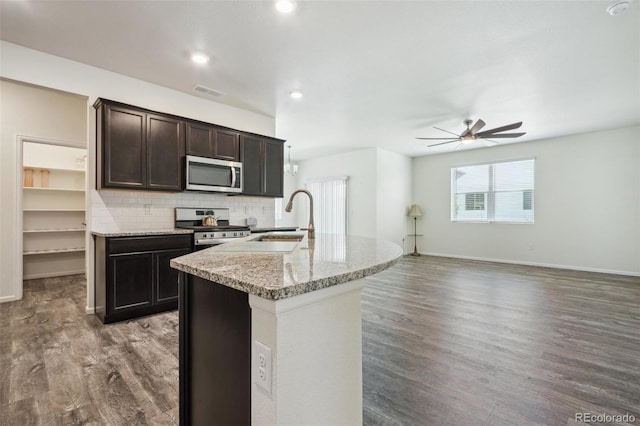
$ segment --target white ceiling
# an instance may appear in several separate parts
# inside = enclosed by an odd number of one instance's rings
[[[291,16],[275,12],[272,1],[0,1],[0,35],[3,40],[196,95],[192,90],[197,83],[227,94],[214,100],[276,117],[277,137],[289,140],[294,160],[342,151],[375,146],[415,157],[455,149],[455,143],[432,149],[414,137],[446,137],[432,125],[462,133],[464,119],[484,119],[487,129],[523,120],[522,130],[528,133],[517,142],[640,124],[640,4],[634,0],[626,14],[611,18],[604,9],[614,1],[448,1],[304,1]],[[197,67],[188,60],[192,50],[202,50],[213,58],[209,64]],[[302,100],[292,100],[288,93],[296,87],[305,92]]]

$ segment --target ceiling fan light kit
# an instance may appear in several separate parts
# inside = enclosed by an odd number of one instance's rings
[[[466,126],[466,130],[459,135],[444,129],[433,127],[436,129],[456,136],[456,138],[447,137],[441,138],[432,138],[418,137],[419,140],[444,140],[444,142],[438,142],[427,146],[432,147],[457,142],[459,142],[458,149],[463,144],[470,144],[477,140],[481,139],[491,143],[492,144],[498,144],[498,142],[490,140],[490,138],[514,138],[522,136],[527,133],[522,132],[514,133],[501,133],[503,132],[516,129],[522,126],[522,122],[519,122],[479,132],[487,124],[479,118],[472,127],[473,120],[467,119],[463,122]]]

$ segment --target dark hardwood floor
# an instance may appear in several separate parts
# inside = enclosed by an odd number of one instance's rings
[[[366,279],[363,295],[363,337],[364,425],[536,425],[613,424],[617,422],[575,423],[575,413],[636,416],[632,424],[640,425],[640,278],[422,256],[418,258],[406,257],[391,269]],[[176,425],[178,416],[178,317],[176,311],[104,326],[94,316],[84,314],[86,280],[81,276],[25,281],[24,300],[0,304],[0,425]]]
[[[178,316],[176,311],[105,326],[93,315],[85,315],[86,281],[82,275],[62,278],[40,279],[25,282],[23,300],[0,304],[0,425],[176,425],[178,417]]]
[[[405,258],[390,270],[367,279],[363,296],[364,423],[368,425],[560,425],[575,424],[575,413],[633,415],[640,425],[640,278],[432,257]]]

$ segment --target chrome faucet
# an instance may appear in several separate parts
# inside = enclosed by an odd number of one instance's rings
[[[309,223],[308,228],[301,228],[301,230],[308,230],[308,239],[311,240],[315,239],[315,232],[313,214],[313,198],[310,192],[304,189],[300,189],[293,192],[290,197],[288,203],[285,208],[285,212],[291,212],[293,205],[293,200],[296,194],[300,193],[304,193],[309,196],[310,204],[310,210]]]

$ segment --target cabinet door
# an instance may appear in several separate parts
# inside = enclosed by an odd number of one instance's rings
[[[185,249],[171,250],[154,253],[155,271],[155,292],[154,303],[158,304],[176,301],[178,298],[178,271],[170,267],[170,259],[190,253],[191,249]]]
[[[239,161],[240,154],[239,149],[239,136],[237,132],[219,129],[215,130],[215,148],[214,157],[220,159],[232,161]]]
[[[283,165],[283,143],[278,141],[266,140],[264,142],[264,195],[275,197],[283,197]]]
[[[153,294],[152,275],[153,269],[152,265],[153,259],[152,253],[143,253],[116,255],[109,255],[109,270],[107,288],[107,303],[109,312],[115,312],[138,309],[152,305],[153,301]]]
[[[183,121],[158,115],[147,114],[147,189],[180,191],[182,187],[182,164],[184,155],[183,132]]]
[[[243,194],[252,195],[263,195],[264,191],[263,166],[263,145],[261,139],[250,136],[241,136],[243,172]]]
[[[104,121],[103,134],[101,174],[102,183],[101,187],[128,188],[141,188],[146,186],[146,146],[145,142],[146,136],[146,114],[137,110],[106,104],[104,108]]]
[[[210,157],[214,154],[214,149],[213,145],[214,141],[213,127],[196,123],[188,122],[186,124],[186,154],[189,155],[204,157]]]

